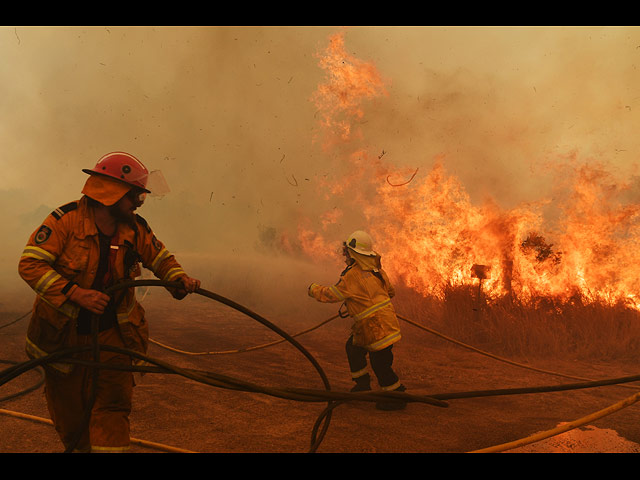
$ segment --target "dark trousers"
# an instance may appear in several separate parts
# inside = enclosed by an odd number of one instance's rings
[[[397,383],[399,379],[392,368],[393,360],[392,345],[378,351],[370,351],[362,347],[353,345],[353,338],[351,335],[346,343],[346,352],[351,372],[354,374],[361,371],[367,367],[367,356],[368,354],[371,367],[381,388],[390,387]],[[353,378],[358,382],[358,380],[368,382],[370,376],[367,374]]]

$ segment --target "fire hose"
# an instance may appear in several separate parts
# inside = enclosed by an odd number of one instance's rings
[[[178,374],[199,382],[223,388],[261,393],[287,399],[309,402],[328,402],[328,406],[321,413],[315,423],[312,431],[310,452],[316,452],[328,428],[332,411],[338,406],[350,400],[378,401],[382,398],[424,403],[442,407],[448,406],[445,400],[491,396],[559,391],[610,385],[616,385],[640,380],[640,375],[574,384],[537,387],[449,393],[424,396],[414,395],[403,392],[360,392],[356,393],[331,391],[327,377],[318,363],[293,337],[320,327],[320,325],[291,336],[256,313],[233,301],[212,292],[199,288],[195,293],[202,295],[227,305],[253,318],[282,336],[283,340],[276,342],[234,351],[194,353],[198,354],[233,353],[266,347],[284,341],[288,341],[302,352],[315,367],[323,381],[326,390],[319,390],[292,388],[268,388],[214,373],[179,368],[132,350],[97,344],[97,328],[93,328],[94,340],[93,345],[74,347],[16,365],[0,372],[0,386],[27,371],[50,362],[63,361],[92,367],[95,376],[100,368],[117,368],[112,366],[106,367],[99,363],[98,356],[100,349],[122,353],[156,366],[119,367],[130,371]],[[452,339],[403,317],[398,316],[403,320],[455,343],[508,363],[546,373],[568,377],[582,379],[544,370],[537,369],[489,354]],[[121,283],[109,289],[106,293],[122,288],[138,286],[161,286],[179,288],[181,284],[154,280],[136,280]],[[640,393],[616,405],[597,413],[603,416],[626,406],[640,399]],[[89,350],[93,352],[93,361],[85,361],[69,358],[78,353]],[[89,404],[85,417],[85,422],[89,419],[91,408]],[[325,321],[321,325],[339,317],[335,316]],[[534,439],[527,443],[532,443],[540,439]],[[558,434],[549,432],[548,436]],[[505,449],[515,447],[506,445]],[[73,444],[68,450],[72,450]]]
[[[497,453],[516,448],[543,440],[579,427],[588,423],[599,419],[616,412],[633,404],[640,400],[640,392],[639,392],[619,402],[599,411],[581,418],[572,422],[568,422],[548,431],[542,432],[511,442],[473,451],[468,453]]]
[[[157,345],[165,349],[178,353],[191,356],[216,355],[220,355],[242,353],[261,349],[276,345],[284,342],[288,339],[285,338],[271,342],[254,346],[231,350],[219,351],[195,352],[184,351],[170,346],[150,338],[149,342]],[[313,331],[335,319],[340,317],[340,315],[335,315],[310,328],[291,335],[294,338]]]
[[[0,398],[0,402],[6,401],[31,392],[32,391],[36,390],[41,387],[44,383],[44,370],[39,366],[37,369],[40,375],[38,382],[23,390]],[[0,360],[0,363],[6,363],[16,365],[19,363],[17,362],[10,361],[4,360]]]
[[[590,382],[595,380],[589,378],[565,374],[564,373],[547,370],[527,365],[499,356],[464,343],[398,314],[398,318],[416,327],[457,345],[493,359],[519,367],[541,373],[573,379],[588,381]],[[186,355],[195,356],[235,354],[252,351],[276,345],[286,341],[286,339],[276,340],[276,341],[239,349],[220,351],[192,352],[179,349],[165,344],[153,339],[149,339],[150,342],[170,351]],[[307,329],[291,335],[293,338],[310,332],[338,318],[344,318],[343,314],[337,314]],[[636,388],[634,386],[623,384],[617,386],[628,388]]]
[[[321,377],[325,390],[320,390],[293,388],[269,388],[214,373],[179,368],[157,359],[152,358],[132,350],[99,344],[97,340],[97,316],[92,317],[92,344],[64,349],[40,358],[27,361],[0,372],[0,386],[14,378],[32,369],[48,363],[64,361],[71,363],[84,365],[92,368],[94,379],[97,378],[100,368],[117,368],[100,364],[99,359],[100,350],[122,353],[155,366],[134,366],[122,368],[130,371],[164,373],[174,373],[202,383],[223,388],[261,393],[287,399],[309,402],[326,402],[330,405],[336,401],[356,400],[376,402],[382,399],[425,403],[441,407],[448,407],[446,402],[425,396],[407,394],[406,392],[385,392],[357,393],[332,391],[326,374],[312,355],[298,342],[286,332],[256,313],[229,299],[201,288],[194,292],[227,305],[258,321],[280,335],[299,350],[310,361]],[[108,294],[119,289],[138,286],[160,286],[172,288],[181,288],[180,282],[168,282],[157,280],[132,280],[119,283],[104,291]],[[322,414],[323,425],[318,436],[318,428],[314,429],[311,441],[310,452],[316,451],[328,429],[331,409],[328,414]],[[83,418],[84,426],[88,423],[95,396],[95,390],[93,390]],[[87,351],[93,352],[93,361],[87,361],[71,358],[75,355]],[[80,437],[79,432],[74,441],[67,447],[66,452],[73,451]],[[91,382],[95,386],[98,382]]]
[[[145,440],[135,438],[131,437],[131,443],[141,445],[141,446],[171,453],[197,453],[192,451]],[[0,409],[0,414],[8,415],[12,417],[19,418],[44,424],[53,426],[53,422],[49,419],[27,414]]]

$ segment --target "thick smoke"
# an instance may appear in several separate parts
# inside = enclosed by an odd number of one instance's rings
[[[307,285],[312,281],[331,282],[338,273],[336,264],[313,265],[300,258],[292,259],[274,247],[283,232],[294,230],[305,218],[319,219],[335,205],[321,195],[323,182],[349,174],[348,157],[358,149],[408,174],[424,175],[439,157],[448,172],[457,176],[475,203],[491,198],[506,209],[525,202],[560,199],[563,192],[553,191],[554,167],[567,158],[604,163],[617,177],[628,180],[635,174],[640,103],[638,64],[640,29],[629,28],[305,27],[5,27],[0,28],[0,74],[3,153],[0,198],[5,218],[2,239],[0,310],[13,311],[29,306],[34,295],[17,274],[17,262],[27,237],[53,208],[80,197],[85,169],[110,150],[125,150],[137,156],[153,170],[161,169],[172,190],[168,195],[150,198],[140,211],[158,235],[207,289],[251,299],[253,306],[304,305]],[[311,98],[324,77],[316,54],[327,47],[330,34],[343,33],[348,54],[375,65],[389,93],[363,102],[363,116],[352,126],[361,135],[343,148],[323,149],[319,141],[319,114]],[[364,226],[362,212],[347,212],[334,226],[336,238]],[[637,200],[637,189],[629,190],[629,200]]]

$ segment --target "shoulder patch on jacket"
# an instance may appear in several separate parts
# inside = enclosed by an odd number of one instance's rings
[[[151,229],[147,222],[143,217],[138,214],[136,214],[136,219],[141,225],[145,227],[148,232],[151,233]]]
[[[37,245],[41,244],[47,241],[50,236],[52,232],[52,231],[48,226],[44,225],[42,225],[38,230],[35,235],[34,240]]]
[[[77,201],[73,201],[66,204],[60,207],[59,207],[52,212],[51,215],[58,220],[65,214],[78,208],[78,203]]]

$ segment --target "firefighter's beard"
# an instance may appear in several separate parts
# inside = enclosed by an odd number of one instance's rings
[[[135,228],[135,214],[132,210],[124,209],[120,201],[117,203],[108,207],[110,215],[114,218],[120,223],[125,223]]]

